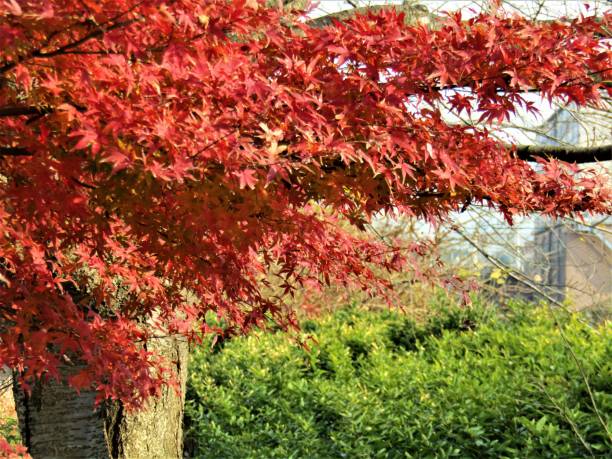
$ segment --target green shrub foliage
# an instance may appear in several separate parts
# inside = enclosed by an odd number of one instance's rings
[[[199,351],[192,357],[186,413],[187,448],[195,458],[564,458],[608,457],[612,449],[605,430],[596,416],[584,379],[566,344],[570,344],[587,378],[600,415],[610,431],[612,404],[612,353],[611,328],[608,324],[592,328],[575,317],[565,317],[556,323],[548,310],[514,306],[502,316],[489,314],[482,308],[462,309],[444,306],[425,325],[418,325],[400,313],[361,311],[352,307],[320,320],[306,322],[303,327],[313,338],[306,350],[282,333],[258,334],[229,341],[220,352]]]

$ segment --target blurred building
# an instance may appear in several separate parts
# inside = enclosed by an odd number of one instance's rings
[[[534,280],[543,287],[548,294],[559,301],[568,300],[575,308],[580,309],[592,306],[612,306],[612,224],[603,224],[595,228],[578,224],[563,223],[544,225],[537,229],[534,236]]]
[[[612,307],[612,223],[610,218],[596,217],[585,217],[585,223],[563,221],[538,218],[535,225],[532,260],[534,280],[544,288],[550,296],[559,301],[569,300],[575,308],[580,309],[592,306],[604,306]],[[566,109],[560,109],[553,114],[541,128],[541,132],[536,136],[536,143],[551,145],[593,146],[612,143],[612,124],[608,112],[596,111],[577,112]],[[611,171],[610,161],[598,163],[598,167]]]

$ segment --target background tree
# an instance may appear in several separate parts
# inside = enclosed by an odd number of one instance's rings
[[[610,188],[604,175],[549,158],[540,158],[538,171],[523,160],[534,155],[552,155],[555,150],[516,149],[494,138],[486,127],[448,123],[438,105],[442,100],[452,112],[474,111],[485,124],[506,118],[519,107],[536,110],[522,93],[529,91],[580,105],[599,103],[610,77],[609,16],[543,23],[491,14],[464,21],[458,13],[433,28],[406,25],[404,15],[387,9],[316,28],[279,8],[267,8],[257,0],[200,2],[194,0],[4,1],[0,20],[0,135],[1,175],[0,240],[2,267],[0,362],[19,372],[18,400],[21,429],[26,444],[34,457],[179,456],[181,399],[164,389],[170,380],[177,387],[185,367],[184,349],[160,338],[181,336],[198,343],[202,334],[218,331],[206,319],[209,313],[228,325],[222,333],[242,333],[273,320],[286,328],[296,322],[280,296],[265,294],[268,276],[278,276],[285,296],[308,284],[354,284],[370,294],[386,294],[389,285],[377,270],[402,270],[409,253],[420,253],[422,245],[387,245],[343,231],[341,221],[360,229],[378,212],[397,212],[435,222],[476,202],[500,211],[507,220],[532,211],[558,217],[581,212],[610,212]],[[165,427],[126,412],[161,394]],[[93,401],[117,400],[84,416]]]

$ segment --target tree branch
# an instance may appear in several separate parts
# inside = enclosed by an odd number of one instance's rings
[[[0,157],[7,156],[31,156],[32,154],[31,152],[24,148],[20,147],[0,147]]]
[[[104,34],[122,27],[131,25],[138,20],[136,19],[119,22],[105,28],[99,28],[72,42],[52,51],[47,52],[43,52],[41,48],[33,50],[30,53],[20,57],[13,61],[6,64],[0,68],[0,74],[8,72],[15,68],[19,64],[31,58],[51,58],[69,51],[83,44],[92,39],[103,36]]]
[[[593,147],[576,147],[560,146],[538,145],[520,145],[516,146],[516,156],[520,159],[527,161],[532,161],[537,158],[554,159],[580,164],[612,160],[612,144]],[[5,156],[30,156],[33,154],[26,149],[21,147],[0,147],[0,157]],[[340,169],[344,169],[345,165],[340,160],[335,160],[322,166],[323,171],[328,172]],[[19,115],[41,113],[40,109],[33,107],[20,107],[21,111],[12,114],[12,116]],[[6,109],[0,108],[0,116],[9,116]],[[508,148],[512,148],[512,145],[507,145]]]
[[[3,107],[0,107],[0,117],[20,116],[29,115],[42,115],[50,113],[54,110],[52,107],[21,106],[20,106],[7,106]]]
[[[576,147],[560,146],[538,145],[521,145],[516,147],[516,153],[518,158],[527,161],[532,161],[536,158],[552,158],[568,162],[574,162],[579,164],[600,161],[612,160],[612,144],[593,147]]]

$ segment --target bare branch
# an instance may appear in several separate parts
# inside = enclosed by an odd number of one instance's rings
[[[0,108],[0,117],[20,116],[29,115],[42,115],[50,113],[54,110],[50,107],[23,106],[5,106]]]
[[[7,156],[32,156],[32,153],[26,149],[21,147],[0,147],[0,157]]]
[[[601,161],[612,160],[612,144],[593,147],[581,147],[530,145],[523,145],[515,147],[518,158],[528,161],[538,157],[543,158],[553,158],[568,162],[572,162],[580,164]]]
[[[128,26],[137,21],[134,19],[115,23],[105,28],[99,28],[74,41],[67,44],[55,50],[47,52],[43,52],[40,48],[32,51],[28,54],[21,57],[0,67],[0,74],[8,72],[14,69],[19,64],[32,58],[49,58],[61,55],[95,38],[98,38],[113,30]]]

